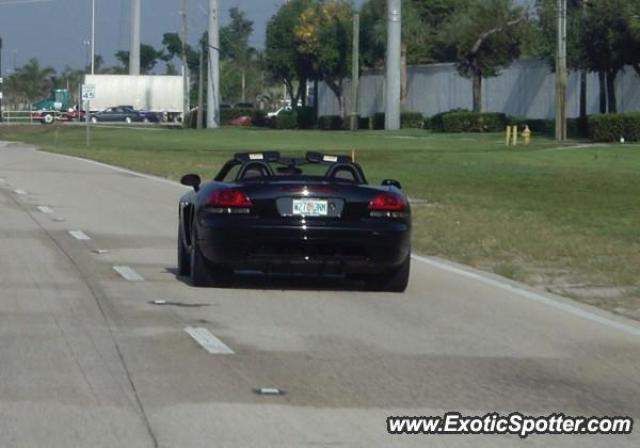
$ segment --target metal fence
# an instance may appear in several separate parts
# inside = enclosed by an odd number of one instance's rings
[[[8,124],[32,124],[34,123],[32,110],[3,110],[2,113],[3,123]]]
[[[555,76],[546,62],[539,60],[522,60],[514,63],[497,77],[483,80],[483,110],[489,112],[502,112],[512,116],[545,119],[553,119],[555,112],[554,100]],[[472,109],[472,86],[471,81],[459,75],[454,64],[415,65],[408,68],[407,97],[403,105],[403,110],[422,113],[425,117],[457,108]],[[384,112],[384,73],[375,71],[364,73],[360,80],[358,112],[362,116],[371,116],[378,112]],[[618,75],[616,82],[616,93],[619,111],[623,112],[640,110],[640,78],[632,68],[628,68]],[[319,115],[337,115],[339,110],[335,94],[322,82],[319,88]],[[579,73],[573,72],[569,75],[568,96],[568,117],[579,117]],[[599,98],[600,92],[597,74],[591,73],[587,77],[587,114],[599,113]],[[351,112],[350,80],[346,80],[344,91],[345,111]]]

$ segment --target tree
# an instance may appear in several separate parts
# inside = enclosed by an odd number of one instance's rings
[[[452,54],[447,54],[442,45],[434,46],[438,41],[438,37],[443,25],[455,9],[460,0],[405,0],[402,6],[403,24],[402,35],[403,49],[408,64],[420,64],[436,62],[450,62],[454,60]],[[386,50],[387,0],[368,0],[361,6],[361,33],[360,38],[362,64],[370,67],[381,66],[384,62]]]
[[[307,55],[300,52],[296,41],[295,32],[301,14],[314,4],[315,0],[292,0],[282,6],[267,24],[266,37],[265,64],[268,71],[273,79],[284,84],[293,106],[297,107],[299,101],[305,102],[305,92],[307,80],[315,78],[313,62]]]
[[[350,4],[342,0],[328,0],[312,5],[303,12],[294,31],[299,53],[312,63],[316,76],[325,82],[335,95],[338,100],[340,115],[344,116],[343,86],[344,80],[348,75],[351,66],[352,48],[352,8]]]
[[[229,10],[231,21],[220,29],[220,52],[221,60],[229,62],[228,66],[235,67],[240,73],[240,97],[243,102],[246,100],[247,71],[252,69],[255,58],[257,54],[257,50],[249,45],[249,40],[253,31],[253,22],[246,18],[245,13],[235,6]],[[228,78],[222,77],[221,84]]]
[[[637,69],[640,56],[637,52],[639,48],[638,41],[638,36],[634,30],[640,9],[638,0],[611,0],[589,3],[584,18],[584,28],[580,42],[584,49],[585,65],[588,70],[599,73],[601,84],[601,111],[604,112],[604,91],[606,91],[606,110],[610,113],[617,113],[617,102],[615,90],[615,82],[618,74],[624,69],[625,65],[631,65]]]
[[[140,69],[142,74],[149,74],[153,69],[159,60],[163,60],[164,55],[162,50],[157,50],[153,47],[146,44],[141,44],[140,49]],[[129,59],[130,51],[119,50],[115,55],[122,65],[124,71],[129,72]]]
[[[513,4],[513,0],[468,0],[458,4],[456,9],[448,19],[441,34],[441,48],[448,48],[455,51],[458,72],[463,76],[472,79],[473,87],[473,111],[482,112],[482,82],[484,78],[498,76],[501,69],[509,65],[520,56],[524,38],[523,27],[527,20],[527,15],[524,9]]]
[[[53,77],[56,71],[51,67],[42,67],[36,58],[32,58],[23,66],[17,69],[12,77],[14,78],[13,87],[24,95],[29,102],[44,95],[53,86]]]

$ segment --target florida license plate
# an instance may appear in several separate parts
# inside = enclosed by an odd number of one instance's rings
[[[293,215],[310,216],[328,216],[328,201],[324,200],[304,199],[294,199],[293,204],[292,211]]]

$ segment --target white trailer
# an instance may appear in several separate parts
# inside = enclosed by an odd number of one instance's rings
[[[179,121],[182,117],[184,100],[182,76],[112,75],[85,75],[85,84],[95,85],[95,99],[91,100],[90,107],[92,112],[100,111],[110,107],[125,105],[133,106],[137,110],[142,110],[163,113],[166,121]]]

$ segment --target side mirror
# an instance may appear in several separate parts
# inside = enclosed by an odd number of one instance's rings
[[[193,187],[193,189],[197,192],[199,191],[201,182],[201,178],[196,174],[187,174],[182,177],[180,181],[181,184],[187,186]]]
[[[402,186],[399,181],[392,179],[386,179],[382,181],[382,186],[393,186],[399,189],[402,189]]]

